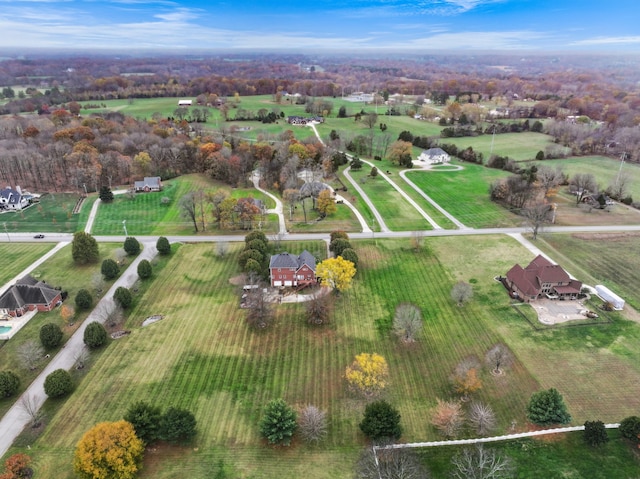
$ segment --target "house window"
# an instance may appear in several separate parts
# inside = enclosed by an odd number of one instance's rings
[[[278,272],[281,272],[281,268],[278,268]]]

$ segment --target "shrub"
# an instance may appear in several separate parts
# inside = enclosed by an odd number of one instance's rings
[[[601,421],[588,421],[583,425],[585,426],[584,433],[584,439],[586,443],[590,446],[595,447],[606,443],[609,439],[604,423]]]
[[[158,251],[160,255],[167,255],[171,253],[171,246],[167,238],[162,236],[160,237],[159,237],[156,243],[156,248]]]
[[[84,342],[89,349],[94,349],[98,348],[102,346],[106,343],[107,339],[107,334],[106,330],[102,324],[95,321],[88,324],[84,332]]]
[[[160,437],[160,424],[162,416],[161,409],[151,405],[143,401],[138,401],[129,407],[124,417],[125,420],[132,424],[135,430],[136,436],[146,444],[153,442]]]
[[[295,411],[282,399],[271,400],[265,407],[263,418],[261,419],[260,426],[261,435],[272,444],[280,444],[289,446],[293,435],[297,427]]]
[[[45,323],[41,328],[39,333],[40,339],[42,346],[46,349],[52,349],[57,347],[60,343],[63,337],[63,333],[61,329],[57,324],[53,323]]]
[[[550,389],[537,392],[532,395],[527,408],[527,418],[532,422],[539,425],[562,424],[566,424],[571,421],[571,417],[568,412],[562,396],[554,387]]]
[[[102,202],[109,203],[113,201],[114,199],[114,195],[111,189],[107,186],[102,186],[99,193],[99,198],[100,198]]]
[[[127,237],[125,240],[123,247],[126,253],[131,256],[134,256],[140,253],[140,244],[136,238],[132,237]]]
[[[138,275],[141,279],[146,279],[152,276],[152,268],[151,264],[148,260],[144,259],[139,262],[137,269]]]
[[[102,261],[101,269],[101,273],[107,280],[111,280],[117,277],[119,273],[119,268],[117,262],[112,259],[106,259]]]
[[[86,289],[80,289],[76,295],[75,300],[76,307],[80,310],[87,310],[91,308],[93,304],[93,298],[90,292]]]
[[[53,398],[57,398],[65,396],[71,392],[73,388],[73,384],[71,376],[68,371],[61,369],[57,369],[48,375],[45,379],[44,386],[44,390],[48,397]]]
[[[75,263],[80,264],[96,263],[99,258],[99,250],[97,242],[92,236],[84,232],[75,232],[72,244],[72,257]]]
[[[345,248],[342,252],[340,256],[344,259],[348,261],[351,261],[356,269],[358,268],[358,261],[359,259],[357,254],[355,250],[351,248]]]
[[[636,416],[629,416],[620,422],[619,430],[622,437],[635,441],[638,441],[638,436],[640,433],[640,417]]]
[[[196,420],[193,414],[189,410],[181,409],[171,406],[162,416],[160,420],[160,435],[163,440],[172,443],[177,443],[183,441],[190,441],[196,434]]]
[[[133,298],[129,289],[125,287],[118,287],[114,294],[114,299],[124,310],[131,306],[132,302],[133,302]]]
[[[332,241],[331,241],[329,246],[329,250],[334,253],[335,256],[340,256],[345,249],[351,248],[351,245],[348,239],[338,238]]]
[[[368,437],[373,440],[390,439],[398,439],[402,433],[402,429],[400,423],[400,413],[388,403],[382,399],[368,404],[365,409],[363,421],[358,425],[362,432]]]
[[[20,379],[16,374],[11,371],[0,371],[0,398],[6,398],[10,397],[14,395],[18,392],[20,384]]]

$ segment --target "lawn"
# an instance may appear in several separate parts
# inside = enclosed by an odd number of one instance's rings
[[[52,244],[0,243],[0,256],[2,259],[2,268],[0,268],[0,285],[3,285],[17,275],[48,251],[55,246]]]
[[[102,260],[113,256],[114,250],[123,246],[115,243],[99,243],[100,259],[98,263],[90,265],[78,266],[73,263],[71,256],[71,245],[66,246],[32,272],[31,275],[55,287],[59,286],[69,293],[65,303],[75,307],[74,299],[78,291],[83,288],[89,289],[93,296],[95,303],[100,296],[93,288],[92,284],[94,275],[100,275],[100,264]],[[13,337],[7,341],[0,341],[0,363],[3,369],[8,369],[17,373],[21,379],[21,391],[25,389],[41,370],[44,364],[34,371],[30,371],[22,367],[17,356],[17,352],[21,345],[30,340],[34,340],[40,345],[39,334],[40,327],[49,322],[57,323],[62,329],[64,334],[63,344],[78,327],[87,316],[89,312],[77,311],[72,325],[66,325],[60,315],[60,310],[57,308],[50,312],[39,312]],[[16,397],[9,399],[0,399],[0,414],[4,414],[13,403]],[[26,250],[27,258],[31,258],[32,263],[34,251],[44,251],[47,247],[43,245],[34,246],[30,245],[31,250]],[[107,291],[111,282],[105,282],[103,292]],[[12,270],[15,276],[21,269]],[[52,350],[51,355],[56,353]]]
[[[140,398],[163,407],[174,405],[191,409],[197,417],[199,433],[192,447],[163,448],[149,452],[141,478],[208,477],[222,460],[234,477],[329,478],[351,477],[351,469],[360,448],[367,444],[357,427],[365,403],[346,391],[341,375],[358,352],[380,352],[389,362],[391,386],[384,396],[401,410],[404,441],[420,441],[439,438],[427,420],[437,398],[451,398],[450,372],[461,359],[474,355],[481,359],[496,342],[505,342],[517,358],[504,377],[495,377],[482,371],[483,388],[476,395],[496,410],[500,432],[509,430],[515,420],[516,430],[528,429],[523,411],[531,393],[542,387],[556,387],[564,394],[575,425],[594,419],[614,422],[639,410],[640,396],[628,385],[640,382],[640,360],[628,355],[640,346],[638,326],[617,317],[612,326],[535,332],[512,308],[503,287],[492,279],[516,262],[525,263],[532,255],[507,236],[427,239],[419,252],[414,252],[409,239],[353,242],[360,257],[360,268],[352,289],[335,298],[333,324],[318,328],[305,325],[302,304],[281,304],[274,327],[259,333],[248,329],[238,305],[237,287],[228,281],[238,274],[236,259],[241,247],[235,245],[224,258],[217,257],[211,244],[183,244],[154,280],[129,316],[126,326],[133,334],[113,342],[103,351],[71,397],[58,408],[42,435],[30,445],[39,476],[73,478],[70,463],[76,441],[97,421],[120,419],[130,404]],[[298,408],[311,403],[329,412],[329,437],[317,447],[309,447],[296,440],[290,449],[271,448],[261,442],[257,425],[264,403],[279,396]],[[410,347],[397,342],[389,332],[394,307],[407,300],[422,308],[424,330]],[[452,285],[461,279],[474,285],[474,300],[459,308],[448,298]],[[290,251],[324,250],[321,242],[285,244]],[[142,320],[153,314],[163,314],[166,319],[141,329]]]
[[[215,192],[221,189],[226,191],[235,198],[246,197],[251,197],[263,200],[269,209],[275,205],[272,199],[252,188],[233,188],[200,175],[192,174],[164,182],[164,189],[160,192],[144,193],[136,194],[132,199],[127,195],[116,195],[114,201],[109,204],[101,204],[93,227],[92,234],[99,235],[122,235],[124,220],[129,235],[152,235],[193,234],[194,230],[193,223],[182,215],[179,205],[180,198],[191,191]],[[207,235],[214,231],[218,234],[238,232],[233,230],[221,231],[213,222],[213,218],[208,207],[205,212],[207,225]],[[277,231],[277,219],[268,217],[263,228],[268,231]],[[168,202],[163,204],[163,198],[168,198]]]
[[[547,146],[554,144],[552,137],[546,134],[530,132],[524,132],[520,133],[510,133],[491,135],[482,135],[475,137],[443,138],[439,141],[442,143],[452,143],[456,145],[459,150],[464,149],[470,146],[476,151],[482,152],[486,163],[490,157],[490,154],[503,156],[507,156],[517,161],[529,160],[533,160],[539,151],[544,151]]]
[[[306,210],[307,221],[305,223],[305,217],[302,202],[298,202],[290,219],[290,213],[288,205],[284,204],[284,213],[288,231],[292,233],[325,232],[339,230],[349,232],[358,232],[363,231],[360,223],[351,209],[345,205],[336,204],[336,212],[321,219],[317,211],[313,209],[313,202],[311,198],[304,198],[304,207]]]
[[[0,222],[3,228],[10,232],[51,232],[72,233],[80,229],[79,221],[80,215],[72,213],[80,197],[80,193],[49,193],[41,196],[40,201],[21,211],[15,212],[5,212],[0,214]]]
[[[412,171],[407,174],[408,178],[441,206],[466,226],[475,228],[516,226],[522,223],[522,219],[490,200],[489,195],[489,186],[493,181],[506,177],[508,173],[474,164],[460,162],[456,160],[451,163],[462,165],[464,169],[460,171]]]

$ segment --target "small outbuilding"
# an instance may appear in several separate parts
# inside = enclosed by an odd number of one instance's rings
[[[608,302],[612,304],[615,310],[623,310],[625,303],[624,299],[621,298],[604,285],[595,285],[596,293],[603,301]]]

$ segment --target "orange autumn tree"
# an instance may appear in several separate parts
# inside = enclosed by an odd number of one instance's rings
[[[345,377],[350,389],[366,397],[374,397],[381,393],[388,384],[389,371],[387,363],[384,357],[376,353],[362,353],[355,356],[354,362],[346,368]]]
[[[115,422],[105,422],[99,423],[85,433],[77,445],[73,462],[75,474],[84,479],[131,479],[135,478],[142,465],[144,449],[143,443],[136,435],[132,424],[123,420]]]

